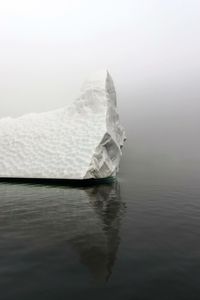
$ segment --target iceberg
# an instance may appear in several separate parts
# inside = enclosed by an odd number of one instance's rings
[[[81,90],[80,96],[69,106],[56,110],[43,113],[35,113],[27,114],[17,118],[13,118],[9,117],[0,119],[0,178],[29,178],[82,179],[103,178],[115,176],[119,168],[119,164],[122,153],[122,149],[125,139],[125,132],[120,123],[119,116],[117,111],[116,94],[112,78],[107,70],[96,73],[85,82]]]

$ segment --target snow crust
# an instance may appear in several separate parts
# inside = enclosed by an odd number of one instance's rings
[[[120,159],[122,154],[121,149],[125,140],[125,133],[123,128],[120,123],[116,105],[116,94],[112,78],[107,70],[98,72],[86,81],[82,88],[80,96],[72,105],[56,110],[43,113],[34,113],[25,115],[18,118],[6,118],[0,119],[0,177],[33,178],[83,179],[96,178],[105,178],[111,176],[115,176],[118,170]]]

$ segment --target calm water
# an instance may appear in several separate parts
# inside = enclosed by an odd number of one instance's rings
[[[153,147],[147,136],[138,131],[138,136],[132,134],[132,128],[128,128],[129,139],[126,144],[119,175],[117,181],[90,186],[78,187],[46,183],[42,184],[0,182],[0,300],[18,299],[22,300],[41,299],[174,299],[200,299],[200,188],[199,184],[200,174],[198,158],[188,159],[176,149],[174,153],[167,148],[166,153],[171,154],[166,156],[161,147]],[[159,135],[158,139],[162,141]]]

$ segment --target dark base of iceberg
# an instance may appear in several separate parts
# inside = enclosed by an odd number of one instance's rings
[[[87,179],[56,179],[48,178],[50,179],[42,178],[11,178],[3,177],[5,178],[0,178],[0,182],[6,183],[11,184],[9,183],[26,184],[31,184],[36,185],[36,184],[40,185],[59,186],[82,187],[87,186],[98,185],[107,184],[111,184],[116,181],[116,177],[97,178]]]

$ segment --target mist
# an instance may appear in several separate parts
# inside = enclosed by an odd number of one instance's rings
[[[11,116],[15,117],[28,112],[40,112],[53,109],[67,105],[77,97],[82,84],[89,74],[97,70],[105,68],[109,70],[115,82],[118,98],[118,105],[122,121],[126,129],[130,148],[140,156],[151,155],[156,160],[160,154],[162,160],[169,156],[172,162],[185,160],[192,161],[200,160],[200,144],[199,139],[200,87],[199,83],[200,65],[199,55],[200,51],[200,5],[199,1],[172,0],[168,1],[155,0],[93,1],[89,0],[61,1],[48,1],[44,0],[40,1],[9,0],[0,4],[0,112],[0,117]]]
[[[85,79],[98,69],[107,69],[113,78],[117,93],[117,104],[121,123],[125,129],[127,139],[124,145],[116,178],[103,178],[107,173],[97,171],[108,168],[113,176],[112,159],[118,163],[119,142],[114,146],[115,134],[106,134],[97,147],[91,138],[91,131],[100,141],[94,121],[81,135],[80,129],[85,120],[77,118],[71,123],[66,120],[68,114],[63,113],[61,117],[46,117],[44,121],[35,118],[31,129],[29,117],[22,125],[7,127],[9,120],[2,123],[0,133],[0,163],[1,170],[0,189],[0,283],[1,299],[11,300],[16,299],[58,299],[146,299],[200,299],[199,279],[200,275],[199,229],[200,203],[200,40],[200,0],[52,0],[6,0],[0,2],[0,118],[9,116],[16,117],[27,113],[48,111],[67,106],[76,98]],[[91,177],[101,177],[95,180],[66,180],[72,169],[79,170],[87,152]],[[8,170],[8,174],[15,170],[17,178],[6,178],[2,170]],[[41,178],[20,178],[21,170],[30,177],[41,174]],[[87,147],[87,143],[92,145],[91,157]],[[50,175],[46,178],[46,169]],[[60,171],[61,163],[64,169]]]

